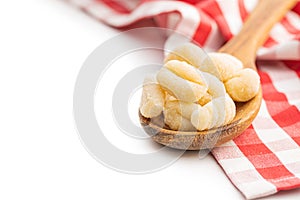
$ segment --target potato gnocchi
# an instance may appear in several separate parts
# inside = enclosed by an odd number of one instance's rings
[[[247,68],[243,68],[243,64],[235,57],[228,54],[222,53],[208,53],[208,58],[203,61],[199,68],[202,72],[203,71],[210,73],[214,75],[221,80],[224,84],[227,92],[234,101],[241,102],[245,102],[251,99],[257,94],[259,90],[260,80],[259,76],[255,70]]]
[[[140,107],[140,111],[143,116],[148,118],[152,118],[160,115],[163,110],[164,104],[165,93],[157,82],[155,76],[151,76],[149,75],[144,79],[142,97]]]
[[[205,54],[203,50],[194,44],[187,43],[171,51],[165,58],[164,65],[155,76],[145,78],[140,109],[141,114],[145,117],[152,118],[164,114],[164,122],[173,130],[191,131],[196,130],[206,130],[228,124],[233,120],[236,114],[236,107],[234,101],[239,102],[245,102],[251,99],[258,93],[260,82],[258,74],[253,69],[244,69],[242,63],[236,58],[228,54],[222,53],[211,53]]]

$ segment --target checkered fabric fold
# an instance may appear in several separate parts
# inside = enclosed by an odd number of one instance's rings
[[[281,22],[276,24],[270,33],[269,38],[257,53],[259,73],[262,82],[263,98],[261,109],[257,117],[249,128],[239,137],[213,150],[212,153],[234,185],[249,199],[261,197],[273,194],[281,190],[289,190],[300,186],[300,80],[300,1],[291,11],[287,13]],[[256,5],[259,0],[184,0],[178,1],[146,0],[67,0],[97,19],[113,27],[125,27],[146,18],[153,18],[158,26],[175,30],[183,34],[188,38],[195,41],[208,51],[215,51],[225,42],[239,32],[247,16]],[[169,37],[168,42],[172,42]]]

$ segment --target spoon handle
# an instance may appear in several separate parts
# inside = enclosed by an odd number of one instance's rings
[[[260,46],[262,46],[268,37],[270,31],[274,24],[281,20],[288,10],[290,10],[299,0],[259,0],[259,1],[255,8],[250,15],[246,20],[239,34],[234,37],[221,48],[218,52],[223,52],[228,53],[240,59],[244,63],[245,67],[255,67],[254,63],[256,55],[256,52]]]

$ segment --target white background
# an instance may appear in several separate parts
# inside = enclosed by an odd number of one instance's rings
[[[72,110],[72,98],[75,80],[83,62],[92,51],[104,41],[115,35],[118,31],[102,24],[69,5],[58,0],[30,0],[26,1],[1,1],[0,6],[0,120],[0,199],[118,199],[122,198],[131,199],[208,199],[243,199],[243,197],[227,178],[213,157],[209,156],[202,160],[197,159],[197,152],[188,152],[172,166],[156,173],[144,175],[131,175],[118,173],[103,166],[91,157],[82,145],[76,131]],[[300,194],[300,189],[281,193],[265,199],[296,199]]]

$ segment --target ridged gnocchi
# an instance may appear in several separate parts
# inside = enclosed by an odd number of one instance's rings
[[[160,85],[156,82],[156,77],[152,75],[152,76],[149,75],[144,79],[142,96],[140,106],[140,111],[142,115],[148,118],[152,118],[158,116],[162,113],[164,105],[165,92],[161,89]]]
[[[163,67],[158,72],[155,77],[147,77],[144,82],[142,98],[140,109],[141,114],[145,117],[150,118],[158,116],[163,113],[165,123],[173,130],[189,131],[200,130],[206,130],[228,124],[233,120],[236,114],[236,107],[234,101],[243,102],[250,100],[258,93],[260,81],[258,74],[253,69],[244,69],[242,63],[236,58],[228,54],[220,53],[211,53],[205,54],[203,50],[194,44],[187,43],[175,49],[166,56]]]
[[[212,74],[219,78],[224,84],[227,92],[231,97],[234,101],[241,102],[245,102],[251,99],[257,94],[259,90],[260,80],[259,76],[255,70],[247,68],[243,68],[243,64],[236,58],[228,54],[222,53],[208,53],[208,58],[203,61],[199,68],[201,70]]]
[[[190,65],[185,62],[177,61],[178,60],[173,60],[166,63],[165,64],[162,69],[158,72],[157,77],[158,82],[167,92],[171,94],[178,99],[187,102],[196,102],[207,92],[208,88],[202,76],[197,69]]]

